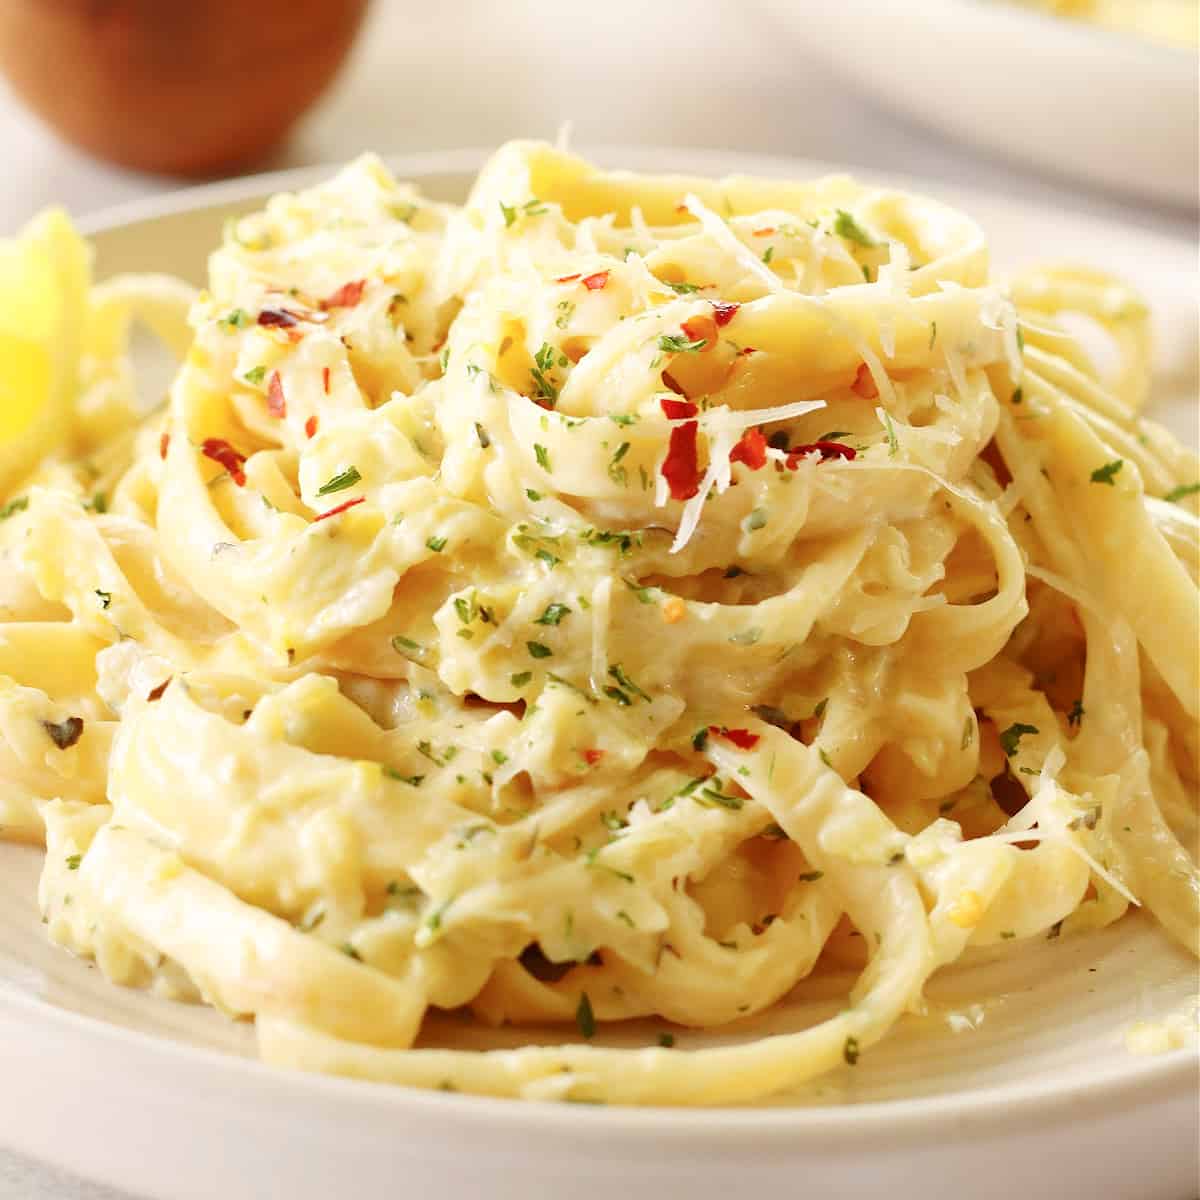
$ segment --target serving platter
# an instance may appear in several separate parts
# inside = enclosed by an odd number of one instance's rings
[[[1196,1189],[1196,963],[1139,913],[1098,934],[1034,942],[1009,954],[985,953],[934,977],[925,1013],[906,1017],[891,1036],[859,1061],[769,1108],[698,1111],[531,1104],[428,1093],[273,1070],[253,1061],[253,1029],[207,1011],[112,987],[90,965],[69,958],[45,941],[35,902],[39,851],[0,844],[0,1144],[153,1200],[307,1200],[396,1187],[449,1200],[481,1196],[657,1197],[685,1189],[697,1200],[747,1188],[754,1197],[793,1196],[799,1187],[826,1196],[858,1196],[886,1186],[890,1195],[1057,1196],[1069,1176],[1072,1188],[1118,1198],[1184,1197]],[[1195,246],[1096,221],[926,185],[928,190],[972,213],[988,231],[1001,272],[1046,257],[1103,263],[1146,292],[1160,329],[1156,412],[1182,436],[1197,441]],[[100,277],[126,270],[169,271],[198,282],[225,220],[281,189],[303,186],[324,172],[303,171],[196,189],[90,219]],[[827,164],[688,152],[613,149],[593,152],[601,162],[639,169],[804,177],[829,172]],[[831,975],[808,983],[795,998],[771,1013],[708,1034],[673,1031],[684,1048],[806,1026],[838,1007],[848,981]],[[395,159],[393,169],[439,199],[461,200],[482,151]],[[476,1047],[564,1041],[562,1030],[486,1030],[451,1016],[429,1023],[425,1043]],[[663,1026],[641,1021],[599,1035],[615,1045],[646,1045]],[[1156,1039],[1175,1047],[1154,1055],[1137,1053]]]

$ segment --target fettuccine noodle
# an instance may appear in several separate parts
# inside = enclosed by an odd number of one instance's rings
[[[5,498],[0,640],[0,822],[5,836],[47,845],[39,898],[50,937],[112,978],[252,1018],[267,1061],[333,1073],[502,1096],[690,1106],[760,1101],[871,1052],[939,969],[973,948],[1100,928],[1139,903],[1192,952],[1197,951],[1197,458],[1143,416],[1150,356],[1146,306],[1111,278],[1052,266],[997,288],[981,230],[941,204],[832,177],[805,184],[612,174],[538,143],[499,150],[461,208],[428,201],[366,157],[324,184],[231,224],[200,296],[165,278],[118,278],[90,292],[75,422],[66,443]],[[599,1025],[641,1016],[708,1029],[775,1005],[831,956],[862,971],[842,1012],[808,1030],[700,1049],[587,1045]],[[468,1007],[481,1022],[567,1026],[566,1045],[473,1052],[413,1047],[429,1010]],[[165,406],[140,409],[127,351],[135,315],[183,356]],[[1111,341],[1120,367],[1105,379],[1058,321],[1070,311]]]

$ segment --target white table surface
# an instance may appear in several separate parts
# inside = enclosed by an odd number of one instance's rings
[[[493,145],[512,136],[554,137],[562,121],[570,121],[575,146],[644,143],[797,155],[925,177],[1076,211],[1108,216],[1165,234],[1196,238],[1196,213],[1158,208],[1077,188],[977,154],[892,116],[849,90],[823,66],[804,57],[752,0],[511,0],[436,0],[431,4],[377,0],[363,37],[336,86],[268,167],[339,161],[368,148],[382,153]],[[7,234],[45,204],[62,203],[76,216],[181,184],[101,165],[60,142],[0,85],[0,162],[7,164],[0,190],[0,234]],[[0,1151],[1,1200],[127,1200],[115,1193]],[[819,12],[822,0],[799,0]]]

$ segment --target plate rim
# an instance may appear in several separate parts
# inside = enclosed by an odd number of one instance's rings
[[[1194,1090],[1198,1056],[1187,1047],[1145,1058],[1130,1054],[1127,1061],[1075,1080],[1016,1081],[944,1094],[855,1103],[754,1107],[587,1106],[434,1092],[406,1086],[300,1072],[77,1013],[0,984],[0,1017],[18,1012],[42,1035],[95,1039],[142,1062],[161,1066],[174,1063],[209,1080],[223,1075],[231,1089],[241,1086],[288,1096],[290,1101],[365,1106],[382,1114],[413,1106],[477,1127],[534,1125],[587,1141],[620,1137],[639,1143],[686,1140],[700,1133],[715,1144],[800,1149],[797,1139],[841,1142],[873,1131],[891,1144],[910,1144],[986,1122],[990,1136],[1008,1136],[1051,1119],[1080,1120],[1119,1101],[1128,1105],[1167,1101]],[[864,181],[920,191],[971,211],[972,197],[984,205],[1002,204],[1016,219],[1045,217],[1049,206],[930,179],[795,156],[752,154],[711,149],[585,145],[577,150],[601,162],[642,170],[815,176],[851,172]],[[344,164],[316,164],[202,184],[125,202],[81,216],[76,223],[85,236],[93,237],[174,216],[246,202],[326,178]],[[494,149],[466,148],[380,156],[400,180],[473,173]],[[1055,206],[1055,215],[1100,236],[1114,230],[1170,251],[1195,245],[1187,239],[1087,213],[1073,213]]]

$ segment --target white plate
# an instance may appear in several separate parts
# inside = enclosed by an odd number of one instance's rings
[[[886,104],[969,143],[1058,174],[1160,202],[1197,206],[1200,134],[1197,94],[1200,54],[1032,11],[996,0],[762,0],[796,37]]]
[[[1195,963],[1137,915],[1098,935],[1043,942],[941,973],[929,988],[930,1014],[911,1018],[857,1065],[810,1086],[792,1107],[706,1112],[555,1106],[433,1094],[276,1071],[251,1060],[252,1033],[209,1010],[175,1005],[107,985],[95,970],[46,944],[34,901],[40,853],[0,845],[0,1142],[66,1169],[159,1200],[314,1200],[398,1190],[442,1200],[570,1195],[576,1200],[657,1200],[686,1191],[692,1200],[724,1200],[735,1187],[756,1198],[861,1196],[884,1188],[895,1199],[949,1195],[1032,1199],[1089,1192],[1114,1200],[1177,1200],[1195,1191],[1196,1058],[1188,1048],[1150,1059],[1129,1054],[1123,1034],[1132,1022],[1177,1012],[1196,996]],[[1195,441],[1196,306],[1192,246],[1098,222],[932,189],[969,210],[988,228],[1004,267],[1052,254],[1108,263],[1145,289],[1165,332],[1158,391],[1177,430]],[[168,270],[197,278],[227,216],[254,206],[265,194],[314,179],[310,170],[193,190],[90,221],[101,274],[130,269]],[[611,165],[710,172],[735,169],[801,177],[829,170],[822,164],[642,149],[598,154]],[[440,198],[460,199],[479,154],[463,152],[398,160],[394,168]],[[722,1038],[807,1023],[836,1003],[834,982],[746,1028],[722,1030]],[[430,1035],[478,1044],[513,1038],[446,1023]],[[647,1044],[652,1026],[640,1025],[608,1035],[617,1043]],[[683,1035],[679,1045],[700,1044],[703,1035]]]

